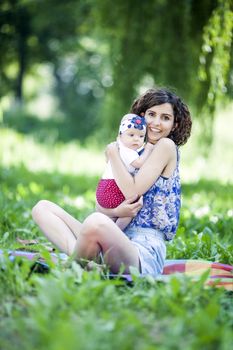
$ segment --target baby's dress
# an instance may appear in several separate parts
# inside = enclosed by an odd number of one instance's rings
[[[96,197],[98,204],[104,208],[115,208],[123,202],[125,198],[123,194],[115,182],[111,166],[110,161],[107,163],[107,167],[104,173],[97,186],[96,193]],[[136,169],[130,164],[138,158],[139,156],[138,152],[127,147],[125,147],[119,140],[119,150],[120,156],[128,171],[133,175]]]

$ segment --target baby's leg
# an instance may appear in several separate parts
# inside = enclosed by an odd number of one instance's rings
[[[81,229],[82,225],[81,223],[56,204],[46,200],[41,200],[36,204],[32,210],[32,215],[34,220],[38,225],[47,238],[58,248],[65,253],[69,255],[73,252],[76,243],[77,237]]]
[[[134,217],[119,217],[118,219],[117,217],[116,223],[118,227],[122,230],[124,230],[129,224],[133,218]],[[133,202],[131,203],[134,203],[139,202],[143,207],[143,196],[141,196],[138,200],[138,198]]]

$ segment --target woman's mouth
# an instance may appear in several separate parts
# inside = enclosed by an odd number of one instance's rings
[[[149,128],[149,130],[156,133],[160,133],[162,131],[160,129],[154,128]]]

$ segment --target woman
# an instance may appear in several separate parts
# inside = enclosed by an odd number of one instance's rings
[[[81,223],[55,204],[48,201],[40,201],[33,209],[32,214],[35,221],[47,237],[53,243],[61,250],[69,255],[73,254],[79,259],[95,260],[101,253],[111,272],[115,273],[119,272],[123,264],[125,273],[130,272],[130,266],[136,267],[143,275],[149,274],[155,277],[162,272],[166,253],[165,241],[170,240],[174,237],[178,224],[180,208],[179,156],[178,147],[186,142],[190,135],[191,127],[191,118],[187,106],[173,93],[164,89],[150,89],[133,103],[131,112],[145,117],[147,124],[147,141],[155,145],[151,154],[135,176],[130,175],[120,159],[117,143],[110,144],[107,148],[107,155],[110,160],[115,181],[126,198],[130,198],[114,209],[105,209],[98,207],[101,212],[91,214]],[[124,232],[107,216],[122,217],[134,217]],[[143,206],[140,199],[143,194]]]

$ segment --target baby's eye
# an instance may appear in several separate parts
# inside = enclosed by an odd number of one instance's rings
[[[144,135],[140,135],[140,138],[144,138]]]

